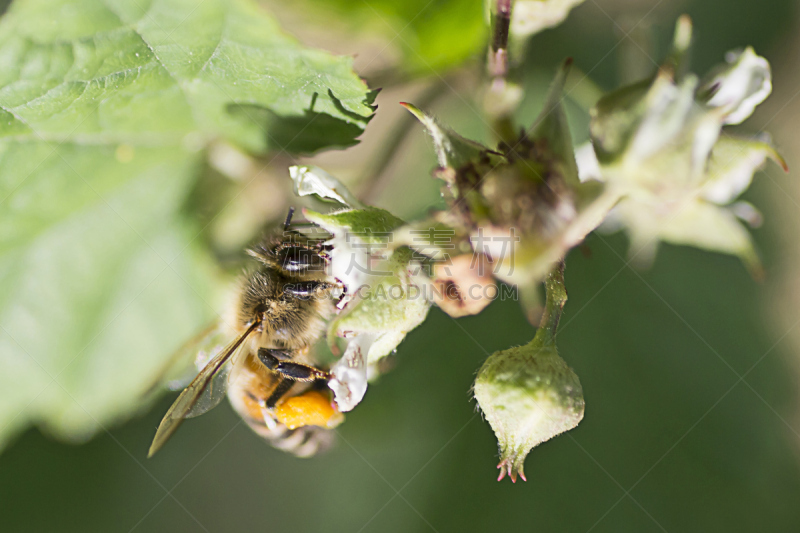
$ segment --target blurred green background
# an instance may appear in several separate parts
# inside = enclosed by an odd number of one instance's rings
[[[395,369],[370,387],[365,400],[338,430],[338,445],[327,454],[308,460],[295,459],[270,448],[245,426],[226,403],[201,418],[189,421],[156,458],[144,459],[154,430],[175,395],[168,395],[142,415],[79,446],[57,443],[31,428],[0,454],[0,531],[140,531],[411,532],[415,531],[658,532],[800,531],[800,428],[797,405],[800,350],[794,330],[800,308],[792,299],[800,208],[794,178],[770,169],[758,177],[745,197],[763,210],[766,224],[754,233],[768,272],[765,284],[753,281],[737,259],[684,248],[663,246],[651,271],[637,272],[625,266],[627,243],[622,235],[591,235],[585,249],[571,252],[566,271],[569,298],[559,335],[559,351],[581,378],[588,406],[580,427],[533,450],[526,463],[527,483],[496,483],[496,440],[478,414],[468,393],[477,369],[489,353],[530,340],[534,332],[515,301],[495,302],[480,315],[455,321],[438,310],[399,347]],[[524,108],[529,120],[537,110],[537,98],[556,64],[567,55],[604,90],[631,74],[620,65],[648,64],[640,46],[656,59],[663,57],[677,14],[692,15],[696,38],[693,67],[701,73],[722,59],[726,50],[750,44],[773,63],[775,92],[770,102],[741,131],[773,130],[791,168],[800,164],[792,152],[800,137],[793,129],[800,106],[796,103],[800,17],[799,3],[787,0],[587,1],[561,26],[533,38],[525,67],[534,89]],[[437,185],[427,176],[436,161],[420,126],[411,129],[376,202],[404,217],[418,214],[437,202]],[[348,152],[320,157],[356,181],[366,167],[363,157],[403,126],[395,102],[412,100],[440,80],[425,71],[411,84],[392,81],[378,99],[378,116],[363,136],[375,138]],[[440,118],[476,138],[486,138],[469,83],[457,72],[448,73],[448,85],[431,105]],[[432,2],[414,24],[404,26],[405,9],[380,19],[410,33],[441,9],[481,9],[477,2]],[[383,44],[387,54],[434,53],[427,28]],[[372,36],[352,44],[345,31],[318,38],[337,52],[370,54]],[[303,39],[314,30],[297,24],[303,17],[275,3],[269,7]],[[572,102],[573,126],[586,128],[580,102]],[[398,64],[416,64],[390,58],[386,72]]]

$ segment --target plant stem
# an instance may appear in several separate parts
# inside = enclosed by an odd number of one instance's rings
[[[492,39],[491,48],[488,61],[488,67],[489,73],[492,78],[500,78],[504,79],[508,73],[508,47],[510,23],[512,7],[512,0],[496,0],[496,8],[494,13],[492,13]]]
[[[567,299],[567,294],[564,279],[564,275],[565,263],[563,259],[556,263],[551,271],[545,279],[546,299],[544,312],[541,319],[539,331],[536,335],[543,334],[550,342],[554,341],[561,315]]]
[[[490,78],[486,103],[486,110],[488,114],[493,116],[493,130],[499,140],[511,145],[515,144],[517,135],[514,127],[514,123],[510,115],[511,111],[506,105],[497,106],[496,102],[505,102],[514,101],[513,92],[508,82],[509,68],[509,37],[512,8],[512,0],[496,0],[492,15],[492,34],[490,47],[487,60],[487,72]],[[494,102],[495,111],[490,111],[489,100]],[[515,102],[511,107],[517,107]]]

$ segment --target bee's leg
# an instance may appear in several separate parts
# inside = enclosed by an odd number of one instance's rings
[[[274,408],[278,402],[286,395],[294,384],[294,381],[290,379],[281,378],[278,384],[265,401],[265,407],[270,410]]]
[[[291,224],[291,222],[295,209],[293,206],[290,206],[288,212],[284,225],[284,231],[288,230]]]
[[[318,298],[331,291],[336,290],[340,290],[344,289],[341,285],[318,280],[313,280],[309,281],[305,281],[292,284],[288,284],[284,286],[284,292],[299,298],[309,299],[312,298]]]
[[[341,287],[341,293],[336,303],[336,308],[341,310],[346,304],[351,299],[347,291],[347,287],[342,284]]]
[[[270,365],[277,365],[278,362],[283,361],[291,361],[294,357],[294,353],[290,350],[274,349],[261,347],[258,351],[258,357],[266,366],[272,370],[275,369]]]
[[[305,382],[330,379],[330,374],[326,372],[309,365],[280,359],[289,357],[286,351],[265,348],[261,347],[258,351],[258,356],[262,363],[269,369],[279,373],[285,378],[295,381]]]

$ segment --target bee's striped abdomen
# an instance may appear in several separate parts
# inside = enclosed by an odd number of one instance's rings
[[[290,429],[284,424],[274,419],[266,408],[266,401],[273,393],[282,380],[280,376],[266,368],[251,351],[243,361],[232,370],[228,387],[228,397],[233,407],[255,432],[269,442],[273,447],[299,457],[310,457],[330,447],[334,439],[333,430],[317,426],[306,426]],[[287,397],[301,394],[311,388],[310,383],[295,383],[293,387],[286,392]]]

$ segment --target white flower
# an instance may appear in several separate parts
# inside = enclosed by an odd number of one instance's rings
[[[367,364],[364,354],[369,352],[371,346],[375,339],[375,334],[360,334],[350,339],[345,352],[341,359],[332,367],[330,372],[334,377],[327,382],[329,387],[334,393],[334,399],[340,412],[350,411],[362,401],[367,389]]]
[[[750,184],[754,173],[770,158],[786,166],[767,138],[758,140],[731,137],[721,129],[725,124],[737,124],[751,115],[756,105],[763,101],[771,91],[770,67],[766,60],[749,49],[728,54],[727,64],[714,70],[701,85],[692,73],[679,77],[680,65],[667,63],[650,82],[623,88],[601,99],[592,111],[592,144],[587,144],[575,151],[581,182],[594,180],[603,182],[623,198],[604,221],[603,229],[612,231],[623,227],[631,238],[631,257],[641,264],[652,262],[659,241],[688,245],[739,256],[755,275],[760,272],[760,264],[748,231],[740,221],[757,222],[760,218],[754,210],[743,208],[741,202],[728,207]],[[691,27],[684,17],[679,24],[672,61],[681,61]]]
[[[753,207],[743,202],[731,203],[750,185],[754,173],[770,158],[785,165],[770,143],[723,136],[714,146],[699,177],[690,181],[674,178],[669,169],[664,171],[662,179],[655,188],[632,185],[625,186],[622,200],[608,215],[601,229],[609,233],[624,228],[631,240],[630,255],[639,266],[648,266],[654,258],[659,242],[693,246],[740,257],[756,276],[760,274],[760,264],[749,233],[740,220],[756,226],[761,218]],[[578,149],[581,179],[617,179],[618,168],[600,166],[589,143]],[[635,172],[635,167],[627,166],[628,172]]]
[[[395,350],[408,332],[423,322],[431,305],[421,289],[412,252],[406,247],[395,247],[393,232],[406,223],[382,209],[362,206],[337,210],[326,214],[304,210],[305,217],[329,233],[331,237],[325,244],[329,246],[328,274],[343,284],[346,290],[344,299],[340,304],[340,314],[328,324],[328,343],[334,345],[336,337],[348,339],[343,357],[330,369],[333,376],[329,383],[340,411],[344,412],[352,409],[362,400],[367,388],[368,367]],[[297,194],[330,199],[349,206],[361,206],[337,179],[318,167],[291,167],[290,172]]]
[[[385,210],[374,208],[363,209],[346,209],[324,214],[308,210],[303,211],[305,217],[332,235],[331,239],[325,243],[331,247],[329,254],[329,274],[345,285],[348,301],[359,294],[362,288],[376,285],[383,277],[381,265],[391,255],[390,244],[392,231],[404,223]]]

